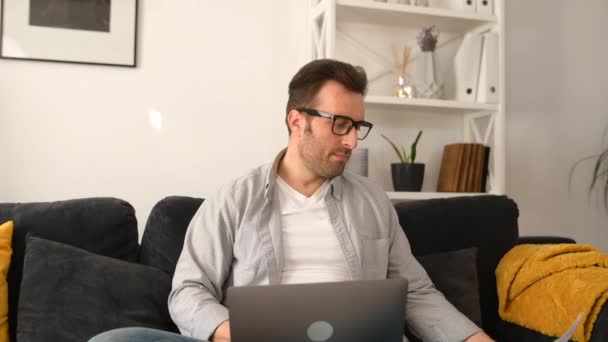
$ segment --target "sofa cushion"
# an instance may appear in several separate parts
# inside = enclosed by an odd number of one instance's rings
[[[13,225],[12,221],[9,221],[0,225],[0,342],[9,342],[8,315],[8,288],[6,280],[9,268],[12,251],[11,244],[12,239]]]
[[[395,205],[399,217],[399,221],[408,238],[414,255],[424,255],[450,251],[473,247],[477,247],[477,269],[483,327],[491,336],[496,336],[496,326],[498,319],[498,300],[496,290],[496,280],[494,271],[503,255],[516,244],[518,237],[518,208],[514,201],[505,196],[481,195],[472,196],[400,202]]]
[[[65,243],[82,248],[91,252],[125,260],[136,260],[138,250],[138,238],[137,223],[133,207],[125,201],[113,198],[90,198],[84,199],[42,203],[0,203],[0,223],[9,220],[14,220],[13,244],[12,242],[13,253],[8,277],[9,293],[9,327],[11,340],[15,341],[17,310],[24,257],[26,233],[32,232],[41,237],[51,240]]]
[[[183,247],[186,231],[192,218],[202,203],[204,199],[178,196],[174,196],[165,198],[158,202],[153,208],[149,216],[143,236],[139,262],[142,264],[153,266],[161,269],[172,276]]]
[[[427,272],[429,276],[438,290],[443,293],[447,300],[476,324],[482,326],[477,268],[477,248],[469,248],[460,250],[416,257]]]
[[[171,287],[171,278],[164,272],[154,268],[99,255],[75,247],[29,235],[27,239],[27,244],[17,326],[17,340],[21,342],[47,341],[82,342],[101,332],[120,327],[137,326],[176,331],[168,313],[167,300]]]

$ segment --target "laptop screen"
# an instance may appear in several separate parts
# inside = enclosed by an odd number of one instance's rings
[[[230,316],[231,340],[235,342],[313,341],[317,342],[326,341],[344,342],[369,341],[402,341],[405,318],[405,306],[407,295],[407,281],[403,279],[387,279],[324,283],[236,287],[228,289],[226,300]]]

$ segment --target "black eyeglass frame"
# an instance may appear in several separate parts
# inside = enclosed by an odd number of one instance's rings
[[[343,136],[349,134],[353,127],[357,129],[360,133],[360,127],[365,127],[369,128],[364,136],[361,137],[357,136],[357,140],[364,140],[369,134],[369,133],[373,127],[373,124],[364,120],[360,121],[356,121],[349,117],[341,115],[333,114],[321,111],[315,109],[305,108],[296,108],[297,111],[302,112],[309,115],[314,116],[330,119],[332,119],[332,133],[333,133],[339,136]],[[345,133],[340,134],[335,132],[335,123],[337,119],[341,119],[350,120],[351,124]]]

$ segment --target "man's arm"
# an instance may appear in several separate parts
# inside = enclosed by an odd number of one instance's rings
[[[465,342],[493,342],[495,341],[483,332],[479,332],[468,338]]]
[[[208,340],[221,323],[228,320],[228,309],[220,304],[224,295],[222,287],[229,274],[233,258],[233,232],[235,212],[230,201],[226,196],[226,191],[209,199],[205,200],[193,218],[189,226],[185,237],[184,246],[175,270],[171,292],[168,299],[169,311],[173,320],[183,334],[204,340]]]
[[[210,339],[211,342],[229,342],[231,341],[230,330],[230,325],[229,321],[223,321],[213,333],[211,338]]]
[[[412,255],[409,243],[398,221],[398,215],[389,200],[390,222],[391,227],[388,278],[402,277],[408,280],[408,293],[406,307],[406,319],[409,329],[416,335],[427,341],[439,342],[454,341],[480,342],[485,340],[467,340],[467,338],[476,338],[481,329],[455,308],[434,286],[424,269]]]

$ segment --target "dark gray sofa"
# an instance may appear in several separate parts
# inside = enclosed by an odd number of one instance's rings
[[[113,198],[92,198],[48,203],[0,204],[0,223],[12,219],[15,223],[12,262],[8,278],[9,288],[9,320],[11,341],[83,341],[100,332],[113,328],[135,325],[177,331],[168,314],[166,304],[171,278],[182,247],[185,232],[189,222],[203,200],[189,197],[168,197],[158,202],[149,216],[140,246],[138,242],[137,223],[133,207],[125,201]],[[498,317],[494,270],[501,257],[519,241],[517,220],[518,210],[516,203],[504,196],[476,196],[403,202],[396,204],[400,221],[410,241],[413,252],[429,270],[429,274],[441,277],[449,273],[447,268],[453,268],[455,252],[474,249],[476,258],[465,267],[473,270],[478,290],[471,298],[478,298],[483,328],[499,341],[550,341],[554,339],[501,321]],[[608,341],[608,313],[605,306],[596,324],[591,342]],[[561,238],[537,238],[526,242],[571,242]]]

